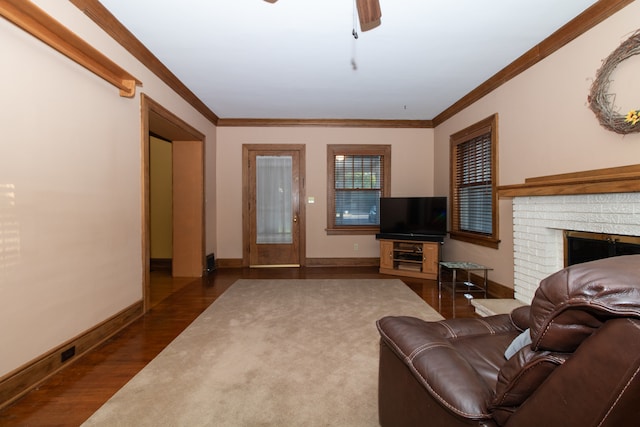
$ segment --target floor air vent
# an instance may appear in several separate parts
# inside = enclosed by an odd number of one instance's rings
[[[207,254],[206,259],[205,274],[209,274],[213,272],[216,268],[215,263],[215,257],[213,253],[208,255]]]

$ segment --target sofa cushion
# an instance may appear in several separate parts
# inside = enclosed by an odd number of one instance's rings
[[[386,317],[379,320],[377,324],[383,342],[396,353],[435,400],[450,411],[461,417],[476,419],[490,419],[489,406],[493,399],[498,373],[505,361],[503,354],[506,347],[519,332],[512,324],[507,314],[479,319],[454,319],[437,322],[428,322],[412,317]]]
[[[533,350],[548,350],[558,352],[572,352],[605,321],[611,318],[628,316],[640,318],[640,255],[629,255],[603,259],[571,266],[551,275],[541,282],[532,302],[530,315],[532,344]]]

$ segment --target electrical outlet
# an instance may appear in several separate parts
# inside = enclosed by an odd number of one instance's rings
[[[354,251],[358,251],[359,249],[359,245],[358,243],[354,243]]]
[[[64,362],[68,360],[74,356],[75,354],[75,350],[76,350],[75,346],[73,346],[66,350],[61,353],[61,362]]]

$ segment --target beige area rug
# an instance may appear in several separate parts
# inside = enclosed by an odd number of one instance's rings
[[[377,380],[379,338],[374,321],[386,315],[410,315],[429,320],[441,320],[441,316],[399,280],[243,280],[236,282],[165,349],[88,420],[84,425],[136,426],[377,426]]]

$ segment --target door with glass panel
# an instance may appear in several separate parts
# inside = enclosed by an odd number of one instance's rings
[[[304,220],[301,200],[303,179],[302,172],[303,146],[275,145],[244,145],[245,155],[245,196],[244,220],[245,228],[245,249],[249,250],[243,254],[243,264],[256,267],[300,266],[303,259],[302,233]]]

